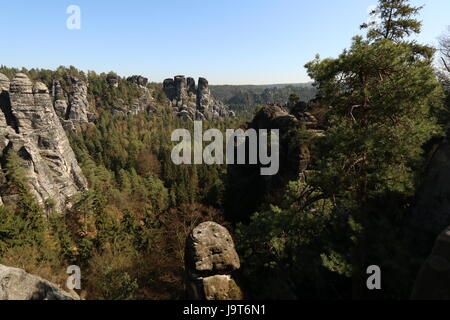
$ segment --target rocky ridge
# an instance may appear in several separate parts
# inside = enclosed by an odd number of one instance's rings
[[[231,111],[221,102],[214,99],[209,88],[208,81],[204,78],[199,78],[197,87],[194,79],[190,77],[186,78],[185,76],[180,75],[164,80],[163,87],[165,93],[170,102],[174,112],[177,116],[185,120],[214,120],[224,118],[235,117],[235,113]]]

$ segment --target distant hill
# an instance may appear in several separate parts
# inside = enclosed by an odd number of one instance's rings
[[[290,95],[294,93],[298,95],[302,101],[306,102],[314,98],[316,94],[316,90],[311,83],[299,83],[295,84],[279,84],[257,85],[223,85],[209,86],[214,97],[228,105],[242,117],[247,117],[253,115],[255,106],[271,103],[284,104],[288,101]]]

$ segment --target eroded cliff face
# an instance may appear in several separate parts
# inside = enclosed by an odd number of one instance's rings
[[[72,76],[68,76],[67,81],[70,88],[66,91],[63,89],[60,82],[56,80],[53,83],[51,93],[53,100],[54,108],[64,128],[71,130],[75,130],[81,128],[87,123],[95,121],[95,116],[93,112],[93,109],[88,100],[88,84],[83,80]]]
[[[2,163],[5,164],[7,152],[11,150],[16,153],[23,159],[31,192],[35,195],[37,201],[42,205],[49,199],[53,199],[56,204],[56,208],[61,211],[69,205],[71,197],[87,188],[87,182],[77,162],[57,113],[54,108],[48,88],[41,82],[32,83],[26,75],[19,73],[10,81],[5,75],[0,75],[0,153],[2,157]],[[11,194],[1,194],[0,197],[5,204],[14,201],[15,195]],[[80,105],[84,101],[77,101],[72,105],[74,113],[69,112],[75,120],[78,108],[74,104]]]
[[[186,78],[183,76],[177,76],[173,79],[170,78],[163,81],[163,85],[164,91],[171,103],[174,113],[179,117],[186,120],[214,120],[222,118],[234,117],[235,116],[234,112],[229,110],[223,103],[214,99],[211,94],[207,80],[203,78],[199,78],[198,85],[197,87],[194,79],[190,77]]]

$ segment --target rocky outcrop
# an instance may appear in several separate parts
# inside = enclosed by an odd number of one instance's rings
[[[107,81],[110,86],[114,88],[118,88],[119,84],[119,78],[117,74],[113,73],[109,73],[107,76]]]
[[[118,107],[114,107],[112,111],[116,114],[121,114],[136,115],[142,112],[147,112],[148,114],[152,114],[156,112],[156,108],[155,108],[153,103],[154,99],[151,92],[147,86],[148,82],[147,78],[140,76],[136,75],[131,77],[127,78],[127,81],[138,87],[139,93],[140,93],[139,97],[134,99],[129,103],[127,103],[121,99],[118,99],[117,103]]]
[[[146,87],[148,83],[148,78],[143,77],[143,76],[138,75],[134,75],[132,76],[127,78],[127,81],[135,84],[142,87]]]
[[[68,293],[63,291],[53,284],[48,281],[36,276],[27,273],[24,270],[0,265],[0,300],[80,300],[79,296],[75,293]]]
[[[417,300],[450,300],[450,227],[448,227],[437,239],[432,252],[423,265],[418,275],[412,295],[412,299]]]
[[[179,117],[186,120],[213,120],[223,118],[233,117],[235,116],[234,112],[229,110],[223,103],[214,99],[211,94],[207,80],[203,78],[199,78],[198,86],[196,88],[195,80],[190,77],[186,78],[180,75],[175,77],[174,79],[166,79],[163,83],[163,88],[166,95],[170,101],[175,114]]]
[[[88,101],[87,95],[88,93],[88,88],[87,83],[83,80],[76,77],[71,76],[69,79],[69,84],[72,91],[69,95],[69,101],[68,108],[66,114],[66,120],[70,120],[73,124],[81,124],[90,122],[93,116],[91,112],[91,107]]]
[[[283,200],[285,193],[285,186],[291,181],[295,181],[303,177],[308,167],[310,160],[310,152],[306,141],[302,141],[298,139],[297,131],[301,126],[302,121],[290,114],[283,107],[272,105],[264,107],[256,114],[254,118],[243,130],[253,129],[257,130],[264,129],[268,130],[275,129],[279,129],[279,172],[273,176],[261,176],[261,164],[251,165],[228,165],[228,183],[234,187],[227,189],[226,216],[228,221],[235,222],[248,222],[250,215],[259,210],[260,206],[265,203],[278,203]]]
[[[1,110],[0,123],[0,151],[2,155],[2,163],[5,164],[7,151],[16,152],[23,160],[29,182],[31,192],[35,195],[38,202],[42,205],[48,200],[53,199],[56,203],[57,210],[63,210],[74,195],[87,188],[87,182],[78,164],[72,149],[54,108],[47,88],[43,83],[37,82],[33,84],[25,74],[18,73],[11,82],[9,91],[3,90],[1,94],[0,105]],[[9,201],[14,201],[14,195],[2,194],[0,196],[5,204]]]
[[[186,245],[186,252],[185,256],[187,277],[187,282],[186,287],[188,299],[197,300],[235,300],[242,299],[242,293],[232,276],[233,272],[240,268],[240,261],[234,245],[233,239],[227,229],[214,222],[205,222],[196,227],[187,238]]]
[[[68,130],[76,130],[84,127],[86,123],[95,122],[95,116],[93,112],[93,109],[88,100],[88,86],[86,82],[79,78],[71,76],[67,76],[66,81],[68,88],[64,91],[60,81],[56,80],[53,81],[51,93],[53,101],[54,108],[64,128]]]
[[[10,87],[10,82],[8,78],[5,76],[6,75],[0,74],[0,92],[5,91],[9,91]]]

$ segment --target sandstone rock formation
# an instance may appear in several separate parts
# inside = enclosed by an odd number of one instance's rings
[[[79,296],[75,293],[66,293],[50,282],[41,278],[27,273],[24,270],[0,265],[0,300],[80,300]]]
[[[54,108],[64,128],[71,130],[75,130],[81,128],[87,123],[96,121],[93,111],[93,109],[88,100],[88,84],[82,79],[73,76],[69,76],[66,78],[69,88],[65,91],[58,80],[53,81],[51,93],[53,101]]]
[[[239,258],[235,249],[233,240],[227,229],[214,222],[205,222],[196,227],[187,238],[186,245],[186,252],[185,256],[187,277],[186,287],[188,299],[197,300],[236,300],[242,298],[242,294],[238,286],[231,276],[234,271],[240,268],[240,263]]]
[[[181,118],[187,120],[211,120],[223,118],[233,117],[235,116],[234,112],[229,110],[223,103],[214,99],[211,94],[207,80],[203,78],[199,78],[198,86],[196,87],[195,81],[192,77],[184,78],[186,77],[181,75],[170,79],[164,80],[163,85],[164,92],[170,101],[176,115]]]
[[[226,212],[227,220],[234,222],[248,222],[251,213],[258,211],[261,204],[266,203],[273,203],[277,201],[281,201],[284,197],[284,188],[288,182],[297,180],[302,178],[309,165],[310,157],[309,147],[306,142],[299,141],[297,137],[297,130],[300,126],[302,121],[287,112],[284,108],[274,105],[269,105],[262,108],[255,116],[251,123],[249,123],[243,130],[253,129],[257,130],[264,129],[279,129],[279,159],[280,163],[278,175],[272,176],[261,176],[260,170],[263,165],[228,165],[228,182],[234,186],[227,190],[227,203]]]
[[[450,300],[450,227],[448,227],[437,239],[432,252],[423,265],[418,275],[412,295],[412,299],[417,300]]]
[[[69,104],[68,109],[66,113],[66,118],[74,123],[88,123],[90,119],[91,115],[91,107],[88,101],[87,97],[88,87],[86,82],[81,79],[74,77],[69,77],[69,82],[73,91],[69,96]]]
[[[134,75],[132,76],[127,78],[127,82],[128,81],[135,84],[143,87],[147,86],[148,82],[148,78],[143,77],[143,76],[138,75]]]
[[[142,112],[146,112],[152,114],[157,111],[153,104],[154,99],[147,85],[148,83],[148,79],[144,77],[138,75],[134,75],[134,76],[127,78],[126,82],[127,81],[137,86],[140,92],[140,96],[134,99],[128,104],[120,98],[117,102],[121,107],[115,107],[112,111],[116,114],[121,114],[136,115]]]
[[[42,206],[46,200],[53,199],[56,203],[57,209],[63,210],[70,198],[79,192],[87,188],[87,182],[78,164],[63,128],[54,109],[48,89],[43,83],[37,82],[33,84],[26,75],[20,73],[11,81],[9,90],[2,90],[0,97],[0,149],[3,165],[6,160],[7,151],[15,152],[23,159],[31,191]],[[1,194],[3,202],[13,201],[15,195]],[[7,88],[5,81],[6,77],[2,76],[3,81],[2,88]]]

